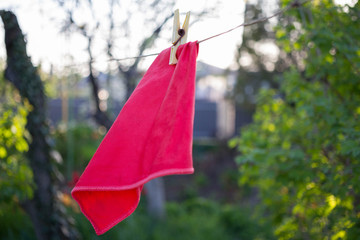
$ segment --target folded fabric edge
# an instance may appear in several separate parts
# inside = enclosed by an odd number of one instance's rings
[[[184,169],[183,168],[179,169],[168,169],[156,172],[143,179],[136,182],[135,183],[122,186],[75,186],[71,193],[72,194],[77,191],[86,191],[91,190],[95,191],[110,190],[127,190],[136,188],[155,178],[164,176],[169,175],[173,175],[190,174],[194,173],[194,168],[188,168]]]
[[[121,217],[117,219],[111,223],[106,227],[102,229],[99,228],[92,219],[86,212],[81,205],[82,204],[77,204],[81,207],[80,208],[81,211],[90,222],[92,225],[97,235],[101,235],[103,234],[120,222],[131,215],[134,212],[138,205],[140,201],[141,188],[137,188],[138,201],[137,202],[128,212]],[[72,190],[71,194],[74,199],[79,203],[78,199],[73,195],[73,191]]]
[[[143,185],[151,180],[155,178],[164,176],[169,175],[173,175],[190,174],[194,173],[194,168],[188,168],[186,169],[168,169],[161,171],[156,172],[141,180],[133,184],[122,186],[105,186],[101,187],[97,186],[76,186],[71,192],[73,199],[75,199],[79,206],[81,211],[91,223],[97,235],[102,235],[117,224],[122,221],[128,217],[134,212],[138,205],[140,201],[141,191]],[[106,227],[102,229],[98,228],[97,226],[90,216],[84,210],[80,202],[74,194],[75,192],[80,191],[89,191],[89,190],[93,191],[114,190],[122,191],[123,190],[135,189],[136,187],[137,189],[138,202],[125,214],[111,223]]]

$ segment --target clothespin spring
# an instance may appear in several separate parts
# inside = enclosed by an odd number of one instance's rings
[[[186,33],[184,29],[180,29],[179,28],[178,33],[180,36],[173,44],[173,46],[177,45],[180,40],[181,42],[182,37],[185,36],[185,32]]]

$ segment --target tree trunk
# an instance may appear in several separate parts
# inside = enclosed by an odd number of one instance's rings
[[[49,129],[47,124],[45,102],[46,99],[42,82],[26,51],[26,44],[24,37],[18,24],[16,16],[12,12],[0,10],[0,15],[4,23],[5,35],[5,41],[7,56],[7,67],[5,72],[5,76],[18,90],[23,99],[27,100],[33,106],[27,117],[27,123],[26,127],[32,137],[29,143],[29,150],[27,154],[33,174],[36,186],[33,199],[27,201],[21,204],[32,220],[36,235],[39,240],[58,239],[71,239],[71,231],[60,223],[60,215],[57,214],[55,200],[53,185],[53,180],[51,175],[52,169],[50,158],[50,146],[48,142],[49,134]]]

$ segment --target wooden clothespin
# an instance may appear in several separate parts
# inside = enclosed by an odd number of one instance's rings
[[[182,44],[186,43],[188,34],[189,22],[190,16],[190,12],[187,12],[184,22],[182,27],[180,28],[179,10],[178,9],[174,11],[173,31],[172,38],[172,42],[173,46],[171,48],[170,59],[169,63],[170,65],[174,65],[178,62],[176,56],[176,52],[179,46]]]

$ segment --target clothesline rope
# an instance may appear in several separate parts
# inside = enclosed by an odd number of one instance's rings
[[[228,30],[214,35],[206,38],[196,42],[199,44],[206,41],[220,36],[228,33],[241,27],[244,27],[252,25],[269,20],[270,19],[282,14],[292,8],[295,8],[300,6],[312,0],[298,1],[300,0],[294,0],[289,4],[285,7],[276,11],[275,13],[269,16],[264,17],[257,19],[254,20],[247,23],[245,22],[232,28]],[[142,58],[159,55],[159,53],[151,53],[153,54],[141,55],[133,57],[119,58],[121,59],[112,58],[108,60],[110,61],[120,61],[133,59]]]

